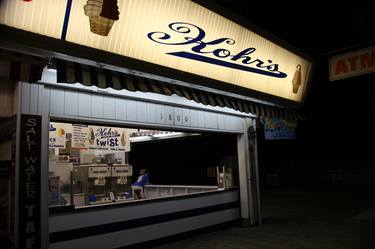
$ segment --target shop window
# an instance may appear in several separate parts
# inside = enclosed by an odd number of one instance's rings
[[[216,191],[236,185],[235,181],[237,169],[235,136],[231,138],[232,143],[227,149],[228,138],[214,135],[154,130],[148,130],[56,122],[50,122],[49,149],[49,206],[56,206],[74,205],[76,207],[105,204],[117,202],[125,202],[167,197],[211,191]],[[217,143],[221,139],[221,143]]]

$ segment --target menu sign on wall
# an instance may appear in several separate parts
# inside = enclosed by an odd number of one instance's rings
[[[41,187],[40,189],[41,159],[41,116],[23,114],[21,118],[20,155],[19,182],[19,232],[18,236],[19,244],[19,248],[32,249],[41,249],[41,224],[40,195]]]
[[[88,134],[88,125],[74,124],[72,126],[73,131],[72,136],[72,147],[75,148],[87,148],[86,142]]]
[[[103,126],[95,126],[80,124],[70,124],[54,122],[50,122],[50,132],[49,134],[50,148],[65,148],[66,140],[69,139],[66,134],[71,134],[72,148],[88,149],[92,150],[109,151],[107,152],[116,151],[130,151],[130,139],[129,129],[115,127]]]
[[[66,146],[67,134],[71,134],[72,132],[72,125],[70,124],[64,123],[50,122],[49,129],[49,147],[52,148],[66,148]]]
[[[151,1],[125,0],[118,1],[112,0],[89,1],[85,0],[48,0],[28,1],[2,0],[0,4],[0,23],[5,25],[105,51],[220,81],[230,85],[234,85],[298,102],[302,101],[307,85],[312,65],[311,61],[286,49],[250,30],[190,0],[155,0]]]
[[[130,149],[129,135],[124,128],[120,128],[101,126],[88,126],[88,130],[86,142],[87,149],[96,150],[119,151],[129,151]]]

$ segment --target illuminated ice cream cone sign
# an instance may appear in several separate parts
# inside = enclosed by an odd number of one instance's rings
[[[302,81],[301,78],[301,65],[297,65],[297,69],[294,75],[292,82],[293,89],[293,93],[297,94]]]
[[[89,17],[90,29],[93,33],[104,36],[108,36],[109,33],[115,21],[119,19],[119,13],[117,4],[117,0],[88,0],[84,7],[84,11],[85,15]]]

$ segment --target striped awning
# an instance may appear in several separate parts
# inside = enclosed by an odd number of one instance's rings
[[[43,68],[47,65],[48,61],[42,58],[28,55],[16,52],[9,51],[0,49],[0,79],[8,81],[17,81],[36,82],[40,80],[43,72]]]
[[[80,83],[86,86],[95,86],[99,88],[112,88],[118,90],[124,89],[135,92],[135,91],[156,93],[170,96],[174,94],[196,102],[201,104],[214,106],[227,107],[241,112],[254,114],[260,117],[278,117],[291,120],[298,120],[302,118],[296,111],[283,108],[274,107],[237,98],[202,90],[174,84],[120,72],[74,62],[66,61],[59,59],[55,59],[55,63],[57,71],[57,83]]]

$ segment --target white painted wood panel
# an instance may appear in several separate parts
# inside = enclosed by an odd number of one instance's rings
[[[234,202],[239,200],[239,192],[235,190],[233,191],[227,191],[223,192],[219,191],[213,194],[194,196],[187,196],[183,199],[173,199],[165,198],[163,202],[147,203],[140,205],[132,205],[114,206],[110,209],[101,209],[89,212],[85,212],[69,213],[49,217],[50,232],[56,232],[100,225],[122,221],[137,219],[148,217],[184,211],[197,208],[202,208],[210,206],[214,206]]]
[[[189,127],[191,122],[190,111],[189,109],[183,108],[183,121],[182,125],[185,126]]]
[[[128,121],[136,121],[137,116],[136,113],[136,101],[132,100],[127,100],[126,103],[127,103],[126,108],[126,117]]]
[[[116,98],[115,103],[115,119],[118,120],[126,120],[126,104],[124,99]]]
[[[29,84],[30,86],[30,91],[29,108],[29,113],[34,115],[38,114],[38,106],[39,100],[38,102],[39,94],[39,89],[37,84]]]
[[[218,129],[218,119],[217,115],[219,114],[215,113],[210,113],[210,112],[205,115],[205,126],[206,128],[215,129],[215,130]]]
[[[195,110],[190,110],[190,127],[198,127],[198,112]]]
[[[237,126],[236,121],[237,121],[236,117],[232,116],[230,116],[230,130],[235,131]]]
[[[116,119],[116,112],[115,108],[116,98],[107,96],[104,96],[103,99],[103,114],[104,118],[109,119]]]
[[[42,115],[42,113],[46,113],[44,111],[45,106],[43,105],[44,99],[43,100],[44,96],[44,85],[39,84],[38,87],[38,97],[39,95],[37,102],[38,100],[38,115]]]
[[[44,94],[43,103],[43,114],[45,115],[49,115],[50,113],[50,100],[51,90],[47,88],[44,88],[43,90]]]
[[[146,104],[147,106],[147,123],[156,123],[157,118],[156,105],[152,103],[148,103]]]
[[[136,120],[139,122],[147,122],[147,104],[146,102],[136,101]]]
[[[51,114],[58,115],[64,115],[64,90],[56,88],[52,88],[51,90],[50,101],[50,110]]]
[[[166,125],[169,127],[172,127],[170,126],[174,125],[174,108],[170,106],[165,106],[164,110],[165,110]]]
[[[78,249],[87,248],[89,244],[90,249],[115,248],[121,248],[139,243],[145,242],[195,230],[239,219],[240,215],[240,212],[238,208],[233,208],[231,209],[223,210],[216,212],[201,215],[163,222],[161,223],[119,231],[111,233],[107,233],[71,240],[64,241],[50,244],[50,249],[64,249],[68,248],[73,249]]]
[[[66,115],[73,116],[77,116],[78,114],[78,103],[79,105],[78,97],[78,93],[75,91],[65,91],[64,102],[65,100],[64,107],[64,114]]]
[[[164,108],[165,106],[158,104],[152,104],[150,105],[155,105],[156,111],[156,123],[159,124],[165,124],[166,122],[166,116]]]
[[[227,130],[231,130],[231,117],[228,115],[227,114],[224,118],[224,129]]]
[[[177,126],[182,126],[183,124],[183,109],[178,107],[175,107],[174,110],[174,124]]]
[[[65,90],[61,88],[44,88],[44,94],[50,97],[42,101],[40,99],[43,86],[35,88],[34,85],[31,91],[30,84],[26,83],[22,86],[23,104],[23,111],[27,113],[31,111],[29,106],[31,99],[37,99],[36,103],[32,110],[34,112],[40,113],[43,106],[44,105],[49,107],[49,114],[57,116],[62,116],[77,117],[77,121],[81,117],[85,118],[112,120],[116,122],[120,121],[126,124],[126,122],[132,123],[136,122],[140,124],[151,125],[165,126],[165,129],[182,127],[206,130],[214,130],[226,132],[235,132],[242,133],[244,128],[243,125],[243,117],[209,111],[186,108],[187,107],[176,107],[169,105],[147,102],[110,96],[101,95],[96,93],[82,92],[71,90]]]
[[[205,115],[207,115],[207,113],[199,110],[198,112],[197,110],[198,116],[198,127],[202,127],[201,128],[205,127]]]
[[[225,123],[224,118],[225,120],[225,115],[219,114],[218,115],[217,119],[218,125],[218,129],[221,130],[225,130]]]
[[[97,118],[103,118],[103,106],[104,102],[103,100],[103,96],[97,95],[93,95],[91,98],[91,113],[92,117]]]
[[[91,94],[87,93],[79,93],[78,96],[78,115],[84,117],[91,117]]]
[[[234,129],[235,131],[240,130],[241,130],[241,131],[245,129],[244,126],[243,118],[235,117],[234,118]]]

